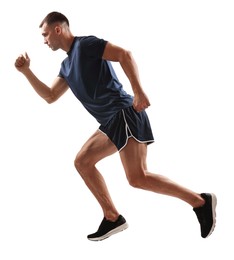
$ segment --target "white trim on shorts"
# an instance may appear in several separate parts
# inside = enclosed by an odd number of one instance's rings
[[[154,139],[150,140],[142,141],[138,140],[132,133],[130,127],[129,127],[125,116],[125,112],[123,108],[122,110],[123,118],[124,118],[125,126],[126,139],[125,144],[117,151],[119,152],[127,145],[128,141],[128,139],[132,137],[133,138],[138,142],[143,144],[146,143],[146,144],[149,143],[153,143],[154,141]],[[98,129],[98,130],[109,138],[108,135],[99,128]],[[129,130],[130,135],[129,137],[128,132]]]
[[[127,145],[128,139],[132,137],[133,138],[138,142],[143,144],[146,143],[153,142],[154,140],[141,141],[136,138],[132,133],[130,128],[129,127],[126,119],[124,110],[122,108],[122,111],[125,123],[125,126],[126,138],[127,136],[125,144],[119,149],[119,152]],[[128,130],[130,134],[130,136],[128,136],[128,135]]]

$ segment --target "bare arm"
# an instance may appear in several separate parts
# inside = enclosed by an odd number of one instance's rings
[[[108,42],[105,48],[104,53],[102,58],[106,60],[114,61],[115,62],[119,62],[129,80],[133,90],[134,96],[133,106],[136,111],[140,111],[147,108],[150,104],[149,100],[145,93],[144,92],[140,82],[140,79],[137,65],[130,51],[128,51],[118,46],[112,44]]]
[[[26,52],[25,55],[21,55],[16,59],[15,64],[16,69],[22,73],[27,79],[39,96],[49,103],[52,103],[65,93],[68,88],[66,81],[62,78],[58,77],[56,77],[51,87],[49,87],[37,78],[35,74],[31,71],[30,66],[30,61],[29,57]]]

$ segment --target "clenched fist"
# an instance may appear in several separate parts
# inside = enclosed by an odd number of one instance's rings
[[[22,72],[26,69],[29,68],[30,64],[30,59],[27,53],[26,52],[23,56],[22,54],[16,59],[15,64],[15,66],[18,71]]]

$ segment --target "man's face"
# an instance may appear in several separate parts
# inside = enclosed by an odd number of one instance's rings
[[[41,27],[42,35],[44,38],[44,44],[46,44],[54,51],[58,50],[60,48],[59,43],[59,37],[58,37],[60,33],[60,28],[59,26],[54,24],[50,25],[47,25],[46,23]]]

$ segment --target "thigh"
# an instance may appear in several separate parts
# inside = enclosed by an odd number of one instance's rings
[[[85,161],[89,161],[91,163],[96,163],[102,159],[116,152],[117,152],[117,148],[105,134],[98,130],[85,142],[85,143],[77,155],[76,159],[81,159]]]
[[[126,174],[128,178],[129,179],[140,177],[144,175],[147,170],[146,158],[147,154],[147,144],[138,142],[133,138],[129,138],[128,142],[124,149],[120,151],[120,157]]]

